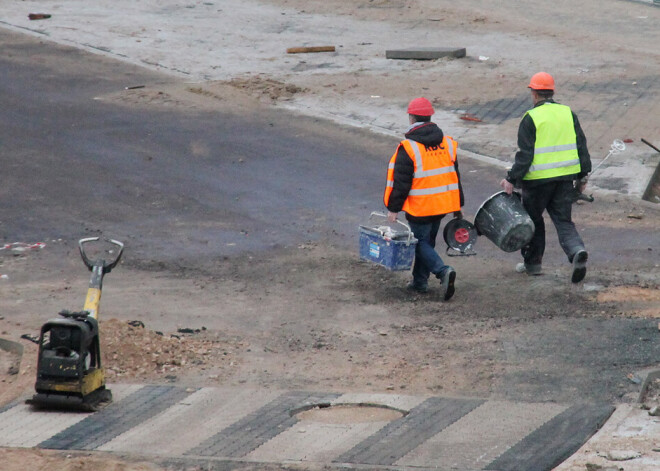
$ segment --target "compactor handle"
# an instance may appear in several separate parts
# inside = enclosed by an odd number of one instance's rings
[[[106,241],[120,248],[119,249],[117,256],[112,260],[107,261],[103,259],[100,259],[96,261],[92,261],[86,254],[84,246],[88,243],[100,240],[99,237],[83,238],[79,240],[79,250],[84,263],[91,272],[95,266],[101,266],[104,274],[110,272],[119,262],[123,253],[124,247],[124,243],[111,239],[103,239]]]

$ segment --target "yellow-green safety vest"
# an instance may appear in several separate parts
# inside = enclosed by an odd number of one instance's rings
[[[536,180],[580,173],[581,169],[577,148],[577,141],[573,117],[570,107],[555,103],[545,103],[526,112],[532,119],[536,128],[536,137],[533,160],[528,172],[522,180]]]

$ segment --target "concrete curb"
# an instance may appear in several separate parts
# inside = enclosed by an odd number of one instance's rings
[[[24,348],[22,344],[12,341],[6,339],[0,338],[0,349],[12,354],[19,356],[15,363],[12,367],[16,372],[20,371],[20,366],[22,359]]]
[[[636,3],[642,3],[647,4],[651,6],[660,6],[660,0],[630,0]]]
[[[321,110],[315,110],[313,114],[316,116],[338,124],[367,130],[373,133],[387,136],[399,140],[403,138],[403,134],[399,131],[394,131],[380,126],[363,123],[349,117],[337,114],[324,112]],[[458,154],[465,157],[500,168],[506,168],[510,167],[512,163],[488,156],[463,149],[462,150],[459,145]],[[274,106],[285,110],[302,114],[310,114],[309,108],[295,105],[286,104]]]
[[[648,391],[649,385],[655,380],[660,378],[660,370],[647,371],[641,387],[640,392],[638,399],[638,403],[643,403],[646,399],[646,395]]]

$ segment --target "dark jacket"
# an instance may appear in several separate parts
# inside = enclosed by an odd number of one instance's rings
[[[532,163],[536,137],[536,127],[533,120],[529,114],[526,114],[520,122],[518,133],[518,150],[515,156],[515,161],[511,169],[507,175],[506,180],[519,187],[521,184],[526,187],[532,187],[553,181],[564,180],[574,180],[587,176],[591,170],[591,161],[587,146],[586,138],[575,113],[572,113],[577,141],[577,149],[581,167],[580,173],[572,175],[567,175],[544,179],[532,180],[522,180],[527,173]],[[547,103],[556,103],[551,99],[541,101],[534,106],[537,107]]]
[[[389,198],[388,210],[392,212],[400,212],[412,186],[414,170],[414,162],[412,157],[408,155],[403,146],[399,146],[395,162],[394,173],[394,185]],[[406,139],[413,140],[426,146],[438,146],[442,142],[444,135],[441,129],[435,123],[429,122],[415,127],[405,134]],[[439,215],[420,217],[416,217],[406,213],[406,219],[411,222],[420,223],[432,222],[436,220],[440,219],[445,215]],[[455,167],[459,182],[460,203],[462,208],[464,204],[464,196],[458,166],[458,162],[456,162]]]

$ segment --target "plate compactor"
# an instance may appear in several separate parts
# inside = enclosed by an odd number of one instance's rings
[[[100,240],[98,237],[80,239],[78,245],[83,262],[92,273],[83,310],[78,312],[62,311],[59,318],[50,319],[42,326],[39,341],[37,376],[35,387],[36,393],[28,402],[34,407],[44,409],[57,409],[61,408],[85,411],[93,411],[112,401],[112,395],[105,383],[105,372],[101,364],[98,319],[103,277],[119,263],[124,247],[122,243],[108,238],[106,242],[119,248],[115,257],[109,261],[102,258],[91,260],[85,251],[86,244]]]

